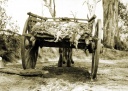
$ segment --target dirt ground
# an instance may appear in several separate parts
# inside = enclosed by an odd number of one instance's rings
[[[37,63],[36,69],[45,70],[49,72],[47,74],[39,76],[21,76],[12,74],[0,73],[0,91],[128,91],[128,60],[127,58],[123,58],[118,60],[106,60],[100,59],[98,71],[97,80],[93,81],[90,78],[91,56],[90,56],[85,59],[74,57],[75,64],[73,64],[71,68],[63,66],[65,67],[59,68],[57,66],[57,61],[53,61],[57,59],[55,59],[51,61],[41,61]],[[21,63],[17,63],[13,64],[7,64],[6,67],[12,69],[17,68],[22,68],[21,65]]]

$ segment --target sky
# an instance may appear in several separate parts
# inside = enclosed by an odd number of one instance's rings
[[[43,0],[9,0],[7,9],[7,13],[10,17],[11,15],[13,19],[16,20],[20,28],[20,29],[19,33],[22,34],[23,28],[25,21],[26,20],[28,16],[27,17],[27,12],[31,12],[41,16],[50,17],[51,17],[51,16],[48,10],[45,6],[42,5],[44,5]],[[56,14],[57,16],[55,17],[73,17],[72,13],[73,14],[76,15],[77,18],[82,18],[87,19],[88,9],[87,5],[85,3],[83,6],[83,4],[85,0],[55,0],[56,4]],[[97,4],[95,13],[97,17],[97,19],[103,19],[103,13],[102,4],[102,0],[98,3]],[[128,1],[128,0],[123,0],[124,2]],[[88,0],[90,1],[92,0]]]
[[[7,14],[10,16],[12,16],[13,20],[16,20],[18,25],[19,25],[20,29],[19,33],[21,34],[23,30],[23,28],[25,21],[26,20],[28,16],[27,17],[27,12],[31,12],[41,15],[42,13],[42,11],[38,9],[42,9],[41,2],[40,4],[41,0],[9,0],[7,10]]]

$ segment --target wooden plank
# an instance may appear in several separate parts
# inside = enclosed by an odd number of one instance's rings
[[[40,46],[43,47],[53,47],[66,48],[74,48],[76,47],[69,42],[64,41],[62,42],[54,42],[44,41],[40,41]],[[80,42],[82,43],[79,42],[78,44],[78,48],[76,49],[87,49],[87,45],[83,42],[84,43]]]
[[[36,35],[36,40],[40,42],[38,43],[40,47],[55,47],[60,48],[58,47],[63,48],[75,48],[75,46],[74,45],[70,43],[69,38],[65,38],[57,42],[55,42],[55,38],[53,36],[45,35]],[[88,45],[85,44],[85,38],[80,38],[78,42],[77,50],[78,49],[87,49]],[[92,37],[93,42],[94,41],[97,41],[99,39],[95,37]],[[29,37],[33,36],[30,34],[24,34],[24,36]]]
[[[34,14],[30,12],[26,13],[30,16],[31,16],[42,19],[47,19],[45,20],[50,19],[61,19],[65,18],[66,19],[77,20],[84,21],[88,21],[88,19],[73,18],[63,17],[52,18],[50,17],[44,17]]]
[[[96,15],[94,15],[87,21],[90,22],[96,18]]]
[[[39,39],[42,40],[54,40],[55,39],[54,36],[53,36],[49,34],[40,34],[42,35],[38,34],[35,36],[38,41]],[[22,36],[30,37],[34,36],[31,34],[23,34]],[[69,42],[69,38],[67,37],[61,40],[67,41],[68,40]],[[79,41],[85,41],[85,39],[84,38],[80,38]]]
[[[37,69],[28,69],[24,70],[19,68],[2,68],[1,70],[0,68],[0,72],[8,74],[11,74],[25,76],[38,76],[43,75],[49,73],[48,71]]]

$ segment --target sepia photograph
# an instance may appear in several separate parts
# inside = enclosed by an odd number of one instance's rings
[[[0,0],[0,91],[128,91],[128,0]]]

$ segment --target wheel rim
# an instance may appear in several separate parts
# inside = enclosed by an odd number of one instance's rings
[[[25,36],[22,36],[21,48],[21,52],[22,64],[23,68],[26,69],[25,62],[25,52],[24,54],[25,50]],[[28,26],[27,28],[28,24],[28,19],[27,19],[24,26],[22,34],[28,33],[27,32]]]
[[[24,36],[24,35],[22,37],[21,47],[21,51],[22,65],[23,69],[30,69],[30,68],[34,69],[36,64],[38,53],[38,49],[39,47],[38,46],[34,46],[32,47],[26,48],[25,41],[28,39],[28,40],[30,39]],[[23,30],[23,33],[21,34],[26,34],[28,33],[28,24],[29,18],[28,18],[25,23]]]
[[[95,50],[92,54],[92,70],[91,68],[92,79],[95,79],[97,76],[98,67],[99,61],[99,57],[101,45],[101,37],[100,33],[101,29],[101,20],[100,19],[97,21],[96,30],[95,36],[99,38],[98,39],[95,43],[96,45],[96,49]]]

